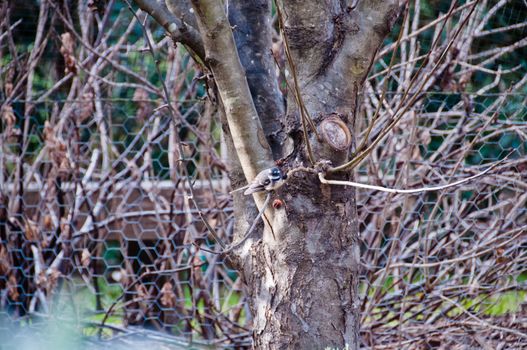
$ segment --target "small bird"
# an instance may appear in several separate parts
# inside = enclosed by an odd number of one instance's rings
[[[287,179],[287,175],[282,173],[278,167],[273,167],[264,170],[257,174],[251,183],[248,185],[233,191],[230,193],[236,192],[241,190],[245,190],[243,195],[247,195],[258,192],[271,191],[277,189],[282,186],[286,182],[283,180]]]

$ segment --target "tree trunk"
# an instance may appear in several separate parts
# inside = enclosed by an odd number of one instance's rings
[[[347,161],[356,141],[352,138],[360,92],[377,50],[400,12],[399,0],[354,1],[336,0],[317,1],[283,0],[279,5],[292,62],[287,71],[298,79],[290,79],[289,86],[296,85],[300,93],[289,90],[286,113],[276,78],[271,52],[272,42],[271,0],[232,0],[223,4],[215,0],[190,0],[196,19],[189,17],[188,2],[167,0],[173,14],[186,13],[188,26],[197,23],[205,53],[203,60],[212,73],[225,114],[227,142],[231,151],[231,177],[235,186],[246,178],[249,182],[262,167],[278,160],[283,170],[292,169],[300,166],[315,169],[320,161],[335,166]],[[358,286],[360,253],[355,194],[354,189],[322,185],[314,172],[297,172],[289,178],[287,184],[272,195],[281,201],[265,211],[265,224],[229,257],[245,281],[253,318],[254,346],[259,349],[323,349],[328,346],[355,349],[359,346],[359,307]],[[234,194],[235,227],[234,240],[240,240],[256,213],[254,204],[240,194]],[[316,127],[318,135],[302,126],[297,97],[301,97],[306,110]],[[342,179],[353,179],[350,173],[339,173],[331,176]],[[261,194],[253,196],[258,207],[263,203]],[[313,153],[308,157],[306,135]],[[169,27],[178,35],[187,32]],[[199,46],[194,42],[194,51],[199,53]],[[229,23],[225,15],[225,9],[229,14]]]
[[[323,349],[328,346],[355,349],[359,347],[359,309],[358,284],[360,255],[357,217],[354,188],[334,188],[320,184],[315,174],[297,173],[273,197],[284,201],[284,206],[275,210],[272,223],[264,229],[263,235],[237,253],[242,259],[242,274],[246,282],[254,319],[254,346],[259,349]],[[284,1],[282,14],[285,20],[285,30],[297,74],[300,91],[308,112],[322,135],[321,123],[328,118],[337,118],[343,121],[350,130],[354,130],[355,114],[358,96],[377,49],[399,13],[397,3],[365,2],[354,9],[340,1],[324,2]],[[309,164],[299,120],[300,116],[293,91],[289,91],[289,98],[287,106],[286,129],[297,147],[287,158],[287,168]],[[318,141],[312,133],[309,138],[317,160],[331,160],[335,166],[347,159],[349,149],[340,150]],[[353,179],[350,174],[338,174],[337,178]]]
[[[357,281],[359,262],[358,238],[354,194],[352,190],[337,192],[321,186],[315,177],[295,178],[277,197],[282,198],[286,204],[276,212],[271,228],[265,230],[261,241],[253,246],[249,263],[244,275],[248,285],[254,317],[254,344],[257,349],[323,349],[328,346],[344,347],[346,343],[353,349],[358,343],[358,312]]]

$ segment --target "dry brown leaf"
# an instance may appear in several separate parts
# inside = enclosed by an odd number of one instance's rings
[[[90,90],[83,94],[80,100],[76,105],[76,117],[78,122],[81,123],[88,119],[93,115],[95,107],[94,106],[94,93]]]
[[[12,94],[14,85],[13,84],[15,72],[15,70],[13,66],[7,70],[7,73],[5,77],[5,95],[9,97]]]
[[[0,275],[5,276],[10,269],[10,266],[8,253],[6,248],[2,245],[0,245]]]
[[[57,283],[58,279],[61,275],[60,271],[54,268],[50,271],[52,272],[47,273],[47,282],[46,288],[48,295],[50,294],[53,289],[57,286]]]
[[[25,222],[25,237],[27,241],[38,241],[39,239],[38,227],[37,227],[36,223],[28,219]]]
[[[169,282],[165,282],[161,290],[161,305],[168,308],[174,308],[176,304],[176,296],[173,291],[173,287],[171,283]]]
[[[53,129],[48,119],[44,122],[43,135],[43,139],[46,141],[50,142],[54,142],[55,141]]]
[[[10,275],[7,282],[7,289],[9,298],[14,301],[18,301],[20,295],[19,295],[17,287],[18,284],[16,278],[14,274],[10,274]]]
[[[67,174],[70,172],[71,168],[70,162],[69,162],[68,158],[64,155],[65,156],[60,159],[59,168],[59,173],[63,174]]]
[[[6,84],[5,82],[5,92],[6,96],[10,96],[13,90],[13,84],[11,82],[7,82]]]
[[[36,282],[37,288],[42,288],[47,289],[48,283],[48,279],[45,271],[40,271],[39,275]]]
[[[133,97],[133,101],[136,102],[137,106],[138,106],[137,113],[137,117],[140,121],[144,121],[152,111],[151,105],[149,101],[149,96],[146,90],[145,90],[141,88],[137,88],[134,93]]]
[[[12,106],[8,105],[3,108],[2,115],[2,119],[5,121],[7,130],[11,130],[15,124],[16,122],[16,117],[13,110]]]
[[[60,225],[61,229],[61,239],[68,241],[71,239],[71,235],[70,234],[71,230],[69,222],[64,218],[62,218],[61,221]]]
[[[136,290],[138,294],[137,298],[141,300],[147,299],[148,297],[148,293],[147,289],[143,284],[139,283],[140,284],[136,285]]]
[[[43,225],[45,230],[49,230],[48,231],[53,229],[53,224],[52,219],[50,215],[45,215],[43,219]]]
[[[81,256],[81,264],[84,268],[88,268],[90,264],[91,259],[91,255],[88,249],[86,248],[85,247],[82,251]]]
[[[65,73],[70,73],[77,74],[76,61],[74,54],[74,43],[72,35],[68,32],[61,34],[61,39],[62,45],[60,51],[64,58],[65,64]]]
[[[423,145],[429,145],[431,141],[431,135],[429,130],[427,129],[422,132],[421,131],[420,138]]]

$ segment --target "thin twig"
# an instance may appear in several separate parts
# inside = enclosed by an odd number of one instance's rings
[[[475,175],[469,177],[449,184],[437,186],[414,189],[393,189],[380,186],[364,184],[350,181],[334,180],[330,180],[326,179],[324,174],[321,172],[318,174],[320,182],[325,184],[336,185],[349,186],[359,188],[368,189],[397,194],[412,194],[435,191],[441,190],[460,185],[468,182],[483,176],[500,164],[507,158],[501,160],[490,166],[485,170]]]
[[[301,117],[303,132],[307,150],[308,156],[311,164],[315,164],[316,161],[312,150],[308,135],[306,123],[308,123],[315,134],[318,138],[316,127],[313,122],[308,113],[304,103],[300,89],[299,83],[295,66],[291,54],[286,33],[285,32],[285,24],[280,7],[277,2],[276,9],[280,25],[282,35],[284,42],[284,49],[288,63],[290,67],[293,78],[294,84],[294,94],[299,110]]]
[[[404,31],[404,25],[408,16],[410,11],[409,4],[407,4],[404,16],[400,30],[398,38],[393,49],[393,53],[389,64],[384,82],[380,99],[378,102],[377,107],[367,130],[361,143],[357,148],[357,152],[362,150],[364,148],[368,141],[369,136],[378,117],[385,98],[388,87],[389,79],[395,60],[396,54],[402,39]]]
[[[270,192],[266,194],[266,198],[258,214],[250,227],[245,233],[239,241],[235,243],[233,242],[230,246],[225,249],[221,251],[213,251],[202,247],[198,248],[200,249],[213,254],[227,254],[231,252],[240,246],[249,238],[257,224],[260,219],[267,208],[271,197],[271,193]]]
[[[177,131],[176,114],[170,100],[170,95],[159,66],[159,62],[156,57],[154,49],[146,30],[144,23],[139,18],[137,14],[133,9],[129,1],[130,0],[125,0],[128,7],[141,26],[143,33],[151,55],[154,60],[156,71],[162,85],[164,94],[163,96],[164,102],[168,107],[172,122]],[[202,213],[202,211],[195,200],[195,195],[191,178],[186,167],[187,166],[182,166],[182,171],[188,184],[188,189],[190,193],[187,197],[191,200],[198,211],[200,218],[209,230],[212,228]],[[177,133],[175,133],[179,153],[181,156],[185,154],[181,141]],[[215,239],[219,237],[215,231],[211,229],[210,233]],[[217,244],[225,245],[223,241],[220,239]]]
[[[232,251],[242,245],[249,237],[250,236],[259,220],[260,219],[267,208],[268,205],[271,197],[271,192],[267,193],[265,201],[261,209],[255,219],[254,219],[252,224],[240,241],[234,243],[229,247],[223,251],[222,250],[222,254],[226,254]]]
[[[470,11],[461,23],[434,66],[430,72],[428,73],[416,92],[403,108],[404,99],[410,91],[411,85],[417,80],[418,74],[423,68],[432,51],[429,52],[423,63],[418,70],[411,82],[409,87],[405,91],[398,107],[394,115],[394,120],[389,125],[385,127],[370,145],[364,151],[360,152],[348,162],[330,169],[330,172],[335,172],[353,169],[356,166],[369,154],[370,154],[377,145],[398,123],[404,116],[406,112],[421,95],[421,92],[431,78],[446,56],[457,37],[468,20],[471,16],[480,0],[476,0]],[[444,27],[448,18],[447,18],[443,24]],[[449,13],[452,13],[452,9]]]

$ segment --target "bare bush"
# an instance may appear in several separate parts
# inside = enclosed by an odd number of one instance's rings
[[[214,86],[183,45],[177,45],[141,10],[135,18],[124,4],[110,0],[107,6],[80,1],[76,7],[56,1],[41,1],[34,30],[24,37],[18,29],[28,21],[7,1],[0,6],[0,126],[0,307],[6,318],[33,322],[64,309],[73,309],[78,326],[89,333],[107,336],[132,333],[130,325],[140,325],[170,334],[179,341],[243,347],[251,345],[252,316],[245,298],[244,285],[223,254],[210,228],[221,241],[232,242],[234,219],[230,184],[226,175],[228,150],[222,138],[222,113],[210,98]],[[442,185],[480,173],[494,162],[509,157],[487,175],[462,186],[412,195],[392,194],[374,190],[358,190],[358,212],[361,240],[361,340],[364,347],[417,349],[431,347],[517,348],[526,343],[525,299],[527,212],[527,127],[526,22],[527,7],[519,2],[497,1],[440,2],[444,8],[434,9],[430,2],[415,0],[409,6],[396,31],[380,50],[359,98],[354,134],[355,156],[344,168],[353,169],[356,181],[384,187],[406,189]],[[275,36],[276,75],[289,98],[295,85],[283,79],[292,73],[282,66],[287,60],[278,31]],[[153,58],[141,31],[145,29],[157,57]]]

